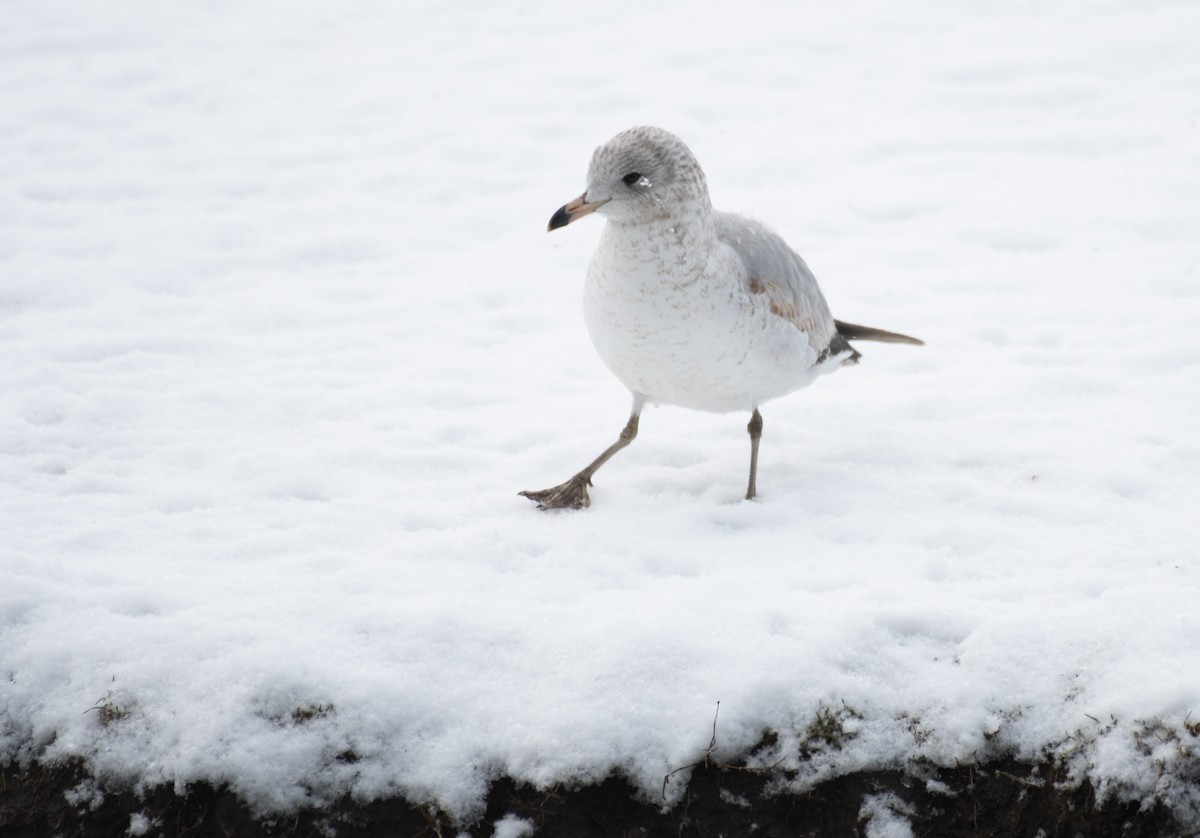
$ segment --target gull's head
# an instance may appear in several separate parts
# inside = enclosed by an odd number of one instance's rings
[[[679,138],[664,130],[652,127],[636,127],[620,133],[595,151],[589,167],[587,189],[583,195],[560,208],[549,221],[548,230],[554,230],[594,211],[617,223],[640,223],[656,220],[669,220],[690,212],[706,211],[710,206],[704,174],[691,152]]]

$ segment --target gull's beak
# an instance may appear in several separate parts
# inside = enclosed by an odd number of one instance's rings
[[[563,227],[580,218],[592,213],[611,199],[605,199],[589,203],[585,192],[584,194],[561,207],[554,213],[548,224],[548,232]]]

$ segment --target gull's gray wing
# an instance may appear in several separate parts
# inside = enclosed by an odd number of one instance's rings
[[[759,222],[732,213],[716,212],[716,231],[719,240],[734,250],[746,268],[747,290],[754,294],[766,294],[770,300],[772,312],[790,321],[807,336],[811,347],[819,355],[831,349],[834,354],[851,348],[838,335],[834,319],[814,276],[800,256],[778,235]]]

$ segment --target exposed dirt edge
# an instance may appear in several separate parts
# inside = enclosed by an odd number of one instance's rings
[[[75,838],[128,835],[255,838],[259,836],[337,836],[343,838],[459,835],[466,825],[471,836],[493,836],[496,822],[510,815],[526,820],[539,838],[575,838],[625,836],[629,838],[739,836],[866,836],[873,812],[891,811],[910,822],[914,835],[944,838],[999,836],[1185,838],[1169,810],[1160,804],[1142,811],[1138,805],[1110,800],[1098,806],[1091,786],[1067,787],[1061,769],[1004,759],[981,766],[921,767],[920,776],[897,770],[862,772],[830,780],[804,794],[772,793],[781,776],[717,765],[697,766],[689,780],[683,801],[668,811],[639,797],[630,784],[617,776],[584,788],[539,790],[502,778],[491,787],[485,816],[475,825],[456,824],[439,810],[394,799],[362,804],[346,798],[327,808],[304,810],[286,818],[259,819],[229,790],[199,783],[178,795],[171,786],[160,786],[139,797],[129,789],[107,788],[89,777],[80,763],[20,771],[14,766],[0,767],[0,835]],[[510,820],[506,834],[521,834]]]

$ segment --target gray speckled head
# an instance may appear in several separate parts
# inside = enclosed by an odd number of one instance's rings
[[[682,214],[705,212],[711,209],[705,176],[694,156],[682,140],[667,131],[653,127],[634,127],[618,134],[594,152],[589,168],[586,198],[588,202],[605,202],[595,210],[614,222],[636,223],[657,219],[669,219]]]

